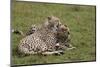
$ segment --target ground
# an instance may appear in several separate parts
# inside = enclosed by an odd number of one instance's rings
[[[95,29],[96,21],[95,16],[96,18],[95,11],[95,6],[87,6],[75,5],[57,4],[41,3],[23,2],[15,2],[15,0],[12,3],[12,8],[11,13],[12,18],[10,19],[12,20],[11,25],[12,28],[22,30],[24,32],[26,32],[31,25],[34,24],[38,25],[43,23],[45,18],[48,16],[52,15],[56,16],[60,18],[62,23],[65,24],[67,24],[71,31],[71,44],[77,48],[77,49],[72,50],[68,51],[66,50],[64,55],[58,56],[52,56],[54,55],[46,56],[34,55],[19,57],[19,56],[16,50],[17,47],[19,42],[23,37],[24,36],[14,34],[13,33],[11,37],[12,55],[12,62],[14,65],[23,64],[34,64],[51,63],[69,62],[82,61],[95,61],[96,59],[96,42]]]

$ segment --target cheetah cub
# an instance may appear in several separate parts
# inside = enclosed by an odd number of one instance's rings
[[[17,34],[24,36],[26,36],[30,35],[36,31],[37,29],[38,31],[38,27],[35,25],[31,25],[31,26],[27,32],[25,34],[23,31],[16,29],[12,29],[11,32]]]

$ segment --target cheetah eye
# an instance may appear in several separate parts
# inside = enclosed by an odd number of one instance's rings
[[[67,27],[67,25],[63,25],[66,27]]]

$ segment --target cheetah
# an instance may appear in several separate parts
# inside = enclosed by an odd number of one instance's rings
[[[65,25],[61,24],[60,20],[59,19],[59,18],[52,16],[51,17],[47,17],[47,18],[46,22],[42,25],[40,27],[37,31],[36,29],[34,33],[32,33],[21,40],[18,46],[19,51],[25,54],[40,54],[38,53],[43,54],[56,54],[54,53],[58,54],[57,53],[59,54],[63,52],[63,51],[59,49],[64,48],[66,48],[64,47],[69,45],[65,45],[68,43],[69,33],[69,28]],[[62,37],[61,34],[65,33],[66,30],[67,34],[65,35],[68,35],[64,38],[66,38],[63,42],[60,37]],[[61,45],[62,44],[64,45]]]
[[[18,48],[19,51],[26,54],[31,54],[44,53],[48,51],[53,52],[51,51],[55,51],[56,39],[56,37],[55,37],[57,33],[57,25],[58,27],[60,23],[61,24],[58,18],[54,17],[48,17],[47,19],[49,20],[45,22],[43,27],[42,25],[41,28],[37,30],[32,34],[28,36],[27,36],[20,41]]]
[[[32,34],[33,33],[37,30],[38,30],[38,27],[35,25],[31,25],[30,29],[27,31],[25,35],[27,36]]]
[[[16,29],[12,29],[12,31],[10,32],[17,34],[24,36],[26,36],[30,35],[36,31],[37,29],[38,31],[38,27],[35,25],[31,25],[28,31],[25,33],[23,31]]]
[[[57,40],[57,44],[58,42],[61,46],[62,47],[68,50],[71,49],[73,49],[77,47],[73,47],[71,43],[70,28],[69,30],[69,27],[66,25],[60,25],[58,30],[59,30],[57,34],[57,38],[56,36]]]

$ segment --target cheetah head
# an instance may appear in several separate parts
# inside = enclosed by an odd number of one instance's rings
[[[45,27],[52,31],[52,32],[57,33],[57,28],[58,30],[59,25],[61,25],[60,19],[54,16],[48,16],[46,21],[44,25],[45,25]]]
[[[68,40],[70,41],[70,31],[67,25],[62,25],[58,27],[57,35],[56,35],[58,42],[64,43],[65,42]]]

